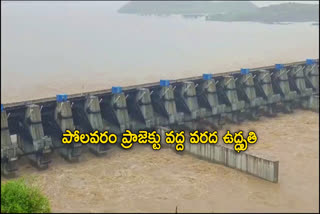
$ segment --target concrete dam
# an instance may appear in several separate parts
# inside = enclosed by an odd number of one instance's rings
[[[200,76],[175,80],[160,80],[160,82],[124,87],[115,86],[110,89],[70,95],[60,94],[55,97],[14,103],[1,104],[1,173],[6,176],[14,176],[19,168],[18,161],[21,157],[26,156],[34,166],[40,169],[45,169],[50,166],[52,152],[57,152],[69,162],[78,162],[85,146],[96,155],[105,155],[108,149],[108,144],[83,144],[74,142],[67,144],[61,143],[62,135],[67,130],[79,130],[85,133],[96,131],[102,132],[107,130],[119,135],[127,130],[137,133],[141,130],[156,130],[161,136],[161,144],[165,146],[164,138],[166,130],[183,130],[187,131],[212,129],[219,130],[225,123],[240,123],[245,120],[258,120],[261,115],[272,117],[276,116],[278,112],[293,113],[295,108],[301,108],[319,112],[319,60],[309,59],[303,61],[249,69],[243,68],[237,71],[215,74],[204,74]],[[203,159],[230,167],[272,182],[278,182],[279,161],[247,152],[237,153],[222,143],[216,145],[210,144],[190,145],[187,139],[184,151]]]

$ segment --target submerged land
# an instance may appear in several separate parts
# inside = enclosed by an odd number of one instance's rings
[[[135,14],[142,15],[156,15],[160,16],[181,15],[186,18],[195,17],[193,18],[201,17],[205,17],[206,20],[211,21],[228,21],[226,22],[242,21],[270,23],[285,22],[319,22],[319,6],[315,4],[285,3],[276,5],[272,5],[264,7],[258,7],[251,2],[247,1],[231,2],[173,2],[175,1],[169,2],[165,1],[163,2],[151,1],[149,2],[129,2],[118,10],[119,13]]]

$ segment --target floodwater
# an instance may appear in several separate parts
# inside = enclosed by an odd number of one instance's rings
[[[106,156],[99,158],[88,152],[84,153],[80,163],[71,164],[56,155],[49,169],[44,171],[38,171],[22,160],[18,174],[26,176],[35,176],[37,183],[49,198],[54,212],[175,212],[177,206],[178,212],[308,212],[318,212],[319,205],[319,114],[314,112],[298,110],[293,114],[281,114],[274,118],[263,118],[255,122],[245,122],[240,125],[233,125],[227,124],[224,130],[218,132],[223,133],[227,129],[234,131],[244,130],[245,135],[248,131],[256,131],[259,140],[254,144],[249,146],[248,150],[262,153],[267,156],[276,157],[279,161],[279,183],[272,183],[223,166],[198,159],[188,154],[180,155],[169,149],[154,151],[147,145],[136,145],[130,150],[123,150],[114,145]]]
[[[14,3],[7,2],[1,9],[2,44],[1,51],[1,103],[52,96],[58,93],[73,93],[108,88],[115,84],[122,86],[157,81],[161,78],[172,79],[200,75],[207,72],[218,73],[246,67],[255,67],[279,63],[284,63],[319,57],[319,28],[308,23],[285,25],[271,25],[256,23],[240,23],[206,22],[200,19],[193,20],[176,17],[148,17],[118,14],[104,6],[104,2],[86,3],[70,2],[66,4],[54,2],[41,2],[38,7],[22,1],[19,7]],[[275,184],[220,165],[200,160],[190,155],[179,155],[168,149],[153,151],[147,146],[136,146],[127,152],[116,147],[112,148],[105,157],[96,157],[90,153],[84,153],[80,163],[71,164],[56,155],[49,169],[40,172],[33,168],[25,160],[21,160],[19,174],[25,176],[34,176],[45,193],[50,198],[53,212],[177,212],[221,212],[318,212],[319,205],[319,113],[299,110],[292,114],[281,114],[274,118],[263,118],[255,122],[245,122],[240,125],[227,124],[221,132],[228,128],[234,131],[242,130],[246,133],[250,130],[255,130],[259,138],[257,143],[249,146],[249,150],[264,153],[280,160],[279,183]],[[46,4],[56,4],[49,8]]]

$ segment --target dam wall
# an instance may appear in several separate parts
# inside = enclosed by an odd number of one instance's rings
[[[62,135],[67,131],[79,131],[83,133],[102,132],[107,131],[120,135],[127,130],[137,133],[141,130],[156,130],[160,127],[165,127],[169,129],[190,131],[203,128],[204,123],[219,130],[225,123],[233,123],[238,124],[246,120],[259,120],[260,116],[276,116],[278,112],[294,113],[295,109],[305,109],[319,112],[319,60],[309,59],[304,61],[253,68],[242,68],[236,71],[215,74],[207,73],[200,76],[175,80],[162,79],[158,82],[127,87],[115,86],[110,89],[70,95],[64,94],[59,94],[55,97],[14,103],[1,104],[1,166],[2,174],[7,175],[15,173],[19,167],[16,163],[21,157],[26,156],[38,169],[47,169],[52,161],[51,154],[56,151],[69,162],[78,162],[83,152],[83,147],[89,147],[89,151],[97,155],[106,155],[109,145],[100,143],[94,144],[82,144],[75,140],[67,143],[62,143]],[[219,145],[205,147],[208,145],[190,145],[186,143],[186,151],[198,156],[245,172],[276,183],[278,179],[279,162],[248,153],[234,154],[230,148]],[[17,136],[17,142],[11,142],[11,136]]]
[[[184,152],[188,153],[200,159],[208,161],[214,163],[220,164],[240,171],[266,180],[272,182],[277,183],[279,179],[279,160],[274,158],[248,151],[243,152],[239,153],[235,151],[233,147],[228,146],[222,143],[214,144],[200,144],[193,144],[187,139],[184,145]],[[160,133],[163,147],[168,147],[175,150],[175,144],[166,144],[165,139],[166,136],[165,133],[171,130],[162,127],[158,129],[158,133]]]

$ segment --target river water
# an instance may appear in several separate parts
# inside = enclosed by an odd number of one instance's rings
[[[158,81],[162,78],[171,79],[200,75],[207,72],[216,73],[239,69],[243,67],[252,67],[297,61],[319,57],[319,27],[306,23],[302,23],[286,25],[277,25],[243,22],[208,22],[201,19],[187,19],[177,16],[164,17],[128,15],[116,13],[115,8],[108,8],[108,2],[4,2],[1,8],[1,39],[2,43],[1,52],[1,98],[2,103],[50,96],[54,96],[58,93],[74,93],[99,89],[107,89],[114,85],[125,86],[135,84]]]
[[[101,89],[107,89],[114,85],[124,86],[157,81],[161,78],[173,79],[198,75],[209,72],[213,73],[224,72],[245,67],[256,67],[278,63],[284,63],[319,57],[319,28],[308,23],[284,25],[272,25],[257,23],[244,23],[207,22],[202,19],[184,19],[178,16],[165,17],[141,16],[117,14],[114,9],[107,8],[107,2],[84,3],[74,2],[45,2],[33,3],[29,2],[11,3],[7,2],[1,6],[1,60],[1,103],[52,96],[58,93],[73,93]],[[314,212],[319,210],[319,121],[317,113],[299,110],[293,114],[281,114],[275,118],[263,118],[256,122],[246,122],[240,125],[227,125],[232,130],[255,130],[259,138],[258,142],[248,149],[277,157],[280,162],[279,184],[271,183],[222,166],[197,159],[189,155],[180,156],[167,149],[153,151],[145,146],[137,146],[129,152],[114,148],[104,157],[98,158],[88,152],[84,154],[80,164],[69,164],[56,155],[48,170],[39,172],[22,159],[19,174],[27,176],[35,176],[40,186],[50,199],[53,211],[58,212],[175,212],[177,207],[178,212]]]
[[[256,212],[298,212],[302,213],[317,212],[319,208],[319,117],[318,113],[298,110],[293,114],[281,114],[274,118],[263,118],[255,122],[245,122],[240,125],[227,125],[218,133],[224,133],[225,129],[236,131],[243,130],[245,134],[253,129],[257,134],[259,140],[254,144],[249,146],[248,151],[260,153],[279,160],[279,182],[275,184],[220,165],[201,160],[187,154],[181,156],[168,149],[154,151],[147,145],[134,145],[131,150],[125,150],[113,146],[106,156],[99,158],[88,152],[84,153],[80,163],[69,164],[57,155],[53,156],[53,161],[48,170],[39,171],[34,168],[25,160],[19,160],[19,175],[33,178],[37,184],[49,198],[54,212],[143,212],[149,213],[156,212],[175,212],[177,206],[178,212]]]

